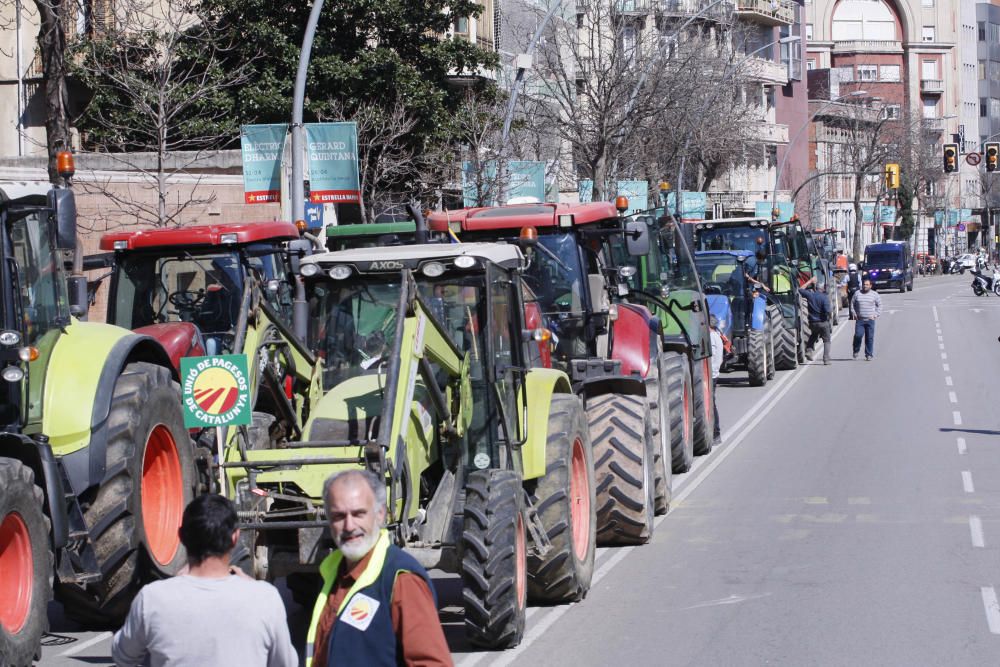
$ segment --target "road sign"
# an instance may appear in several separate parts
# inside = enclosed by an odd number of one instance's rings
[[[976,166],[980,164],[981,160],[981,155],[978,153],[970,153],[966,155],[966,162],[972,166]]]
[[[247,355],[218,355],[203,357],[186,357],[181,359],[181,385],[184,419],[186,428],[209,427],[218,427],[230,425],[250,425],[251,413]]]
[[[324,205],[306,202],[304,212],[307,225],[309,230],[315,230],[322,229],[324,220]]]
[[[967,229],[966,228],[965,224],[961,223],[960,222],[957,226],[957,231],[962,232],[963,232]]]

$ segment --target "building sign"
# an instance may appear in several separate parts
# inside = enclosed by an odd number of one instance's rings
[[[628,197],[629,208],[625,214],[630,215],[644,211],[649,208],[648,201],[648,191],[649,187],[647,181],[643,180],[621,180],[617,182],[617,195]]]
[[[707,200],[707,195],[703,192],[683,191],[681,195],[681,209],[678,217],[684,221],[691,221],[704,220],[706,216]],[[676,193],[670,191],[667,196],[667,212],[672,215],[677,215],[676,211]]]
[[[287,130],[287,124],[267,124],[265,125],[246,125],[241,127],[241,146],[245,199],[246,204],[279,202],[281,198],[281,164]]]
[[[582,179],[578,181],[578,185],[579,203],[591,203],[593,194],[593,179]]]
[[[507,202],[526,201],[542,202],[546,201],[546,163],[541,161],[510,161],[508,165]]]
[[[777,222],[789,222],[794,212],[794,202],[757,201],[755,204],[755,217],[771,220],[773,209],[778,208],[778,212]]]
[[[185,426],[189,428],[208,427],[218,427],[230,425],[249,425],[252,418],[247,355],[218,355],[203,357],[185,357],[181,359],[181,389]]]
[[[360,203],[360,192],[356,122],[335,122],[333,123],[311,123],[305,125],[307,154],[310,174],[310,192],[309,201],[313,203]]]

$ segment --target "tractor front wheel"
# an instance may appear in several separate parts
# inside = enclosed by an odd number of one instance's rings
[[[663,515],[668,512],[672,496],[672,448],[670,416],[669,369],[666,364],[665,353],[659,353],[656,362],[657,368],[655,373],[651,372],[647,378],[647,396],[651,397],[650,402],[652,421],[656,428],[653,437],[654,463],[654,510],[656,515]],[[655,409],[653,404],[655,399]]]
[[[792,329],[786,328],[784,318],[779,308],[774,308],[771,312],[771,324],[775,340],[775,365],[777,370],[793,370],[798,366],[796,332]]]
[[[688,472],[693,464],[694,459],[693,440],[693,415],[692,382],[687,357],[676,352],[667,352],[662,355],[668,386],[672,468],[673,473],[680,474]]]
[[[694,409],[695,416],[694,423],[694,453],[698,456],[706,455],[711,452],[714,442],[714,407],[713,402],[711,356],[694,362],[693,381]]]
[[[584,598],[590,587],[594,564],[596,535],[595,490],[593,452],[581,401],[576,395],[554,395],[551,404],[546,445],[546,475],[536,482],[532,500],[551,545],[545,556],[531,555],[528,559],[528,595],[533,602],[560,603],[577,601]]]
[[[746,364],[750,386],[764,386],[767,381],[767,371],[768,367],[766,331],[750,329],[747,333],[747,359]]]
[[[597,514],[597,540],[602,545],[625,544],[643,544],[651,539],[654,526],[654,467],[652,441],[652,428],[645,397],[625,394],[607,394],[593,397],[587,405],[588,422],[594,449]]]
[[[53,557],[49,544],[49,522],[42,509],[45,501],[42,490],[35,483],[32,470],[14,459],[0,459],[0,663],[17,667],[31,665],[39,650],[42,636],[48,629],[47,604],[52,596],[52,577]]]
[[[144,362],[135,362],[126,366],[115,385],[107,425],[106,473],[101,483],[81,499],[85,519],[96,554],[102,579],[89,584],[61,584],[56,591],[69,616],[89,626],[106,627],[120,624],[126,616],[133,598],[143,584],[154,579],[175,575],[187,561],[178,533],[184,509],[193,496],[196,475],[191,442],[183,421],[179,388],[167,368]]]
[[[466,635],[470,643],[487,649],[500,649],[514,647],[521,641],[525,625],[527,594],[527,541],[523,515],[523,498],[522,479],[515,471],[492,469],[471,471],[466,482],[463,524],[461,572],[463,581],[463,597]]]

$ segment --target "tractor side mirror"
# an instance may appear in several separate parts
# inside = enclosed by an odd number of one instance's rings
[[[743,255],[741,255],[737,257],[737,262],[742,265],[746,262],[747,256]]]
[[[625,224],[625,237],[627,249],[630,256],[636,257],[648,255],[650,251],[650,247],[649,228],[642,220],[631,220]]]
[[[299,238],[301,239],[294,239],[288,242],[287,251],[290,267],[293,274],[298,275],[300,271],[300,260],[304,257],[310,255],[312,250],[312,243],[307,239]]]
[[[57,188],[50,190],[47,194],[47,204],[53,211],[56,222],[56,246],[62,250],[75,250],[77,243],[77,212],[74,193],[68,189]]]

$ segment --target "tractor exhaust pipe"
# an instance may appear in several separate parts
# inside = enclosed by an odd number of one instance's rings
[[[405,206],[408,213],[415,222],[415,242],[418,244],[424,244],[428,243],[428,232],[426,222],[418,205],[415,201],[412,201]]]

